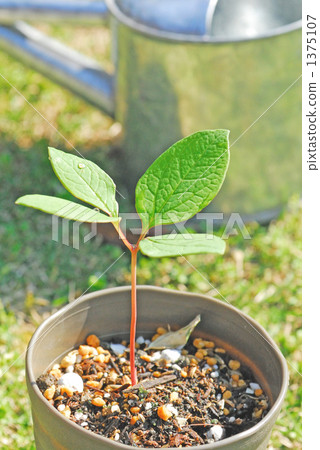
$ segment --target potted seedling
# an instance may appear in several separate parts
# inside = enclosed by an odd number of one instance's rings
[[[27,378],[32,407],[37,448],[92,448],[167,447],[195,446],[202,444],[204,448],[264,448],[284,397],[287,381],[286,365],[281,354],[265,331],[251,319],[230,306],[204,296],[136,285],[137,257],[139,251],[150,257],[169,257],[203,253],[224,253],[226,243],[217,236],[196,233],[148,235],[150,229],[188,220],[210,203],[218,192],[224,180],[229,163],[228,130],[209,130],[195,133],[174,144],[151,165],[136,184],[136,209],[141,221],[141,232],[136,243],[129,242],[120,224],[115,184],[109,176],[93,162],[49,147],[49,158],[56,175],[67,190],[94,209],[59,198],[40,195],[27,195],[18,199],[17,203],[68,219],[84,222],[111,223],[131,253],[131,287],[109,289],[84,296],[51,317],[36,332],[29,345],[27,356]],[[195,339],[189,340],[191,332],[200,321]],[[127,325],[130,316],[131,323],[128,343]],[[140,336],[136,340],[137,323]],[[131,315],[128,303],[131,298]],[[173,329],[165,328],[168,323]]]

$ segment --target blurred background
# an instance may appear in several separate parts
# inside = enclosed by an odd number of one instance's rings
[[[34,449],[32,425],[24,377],[24,351],[34,329],[52,312],[81,295],[86,290],[90,291],[129,283],[129,255],[119,246],[106,241],[103,236],[98,235],[76,249],[52,240],[52,218],[37,211],[15,206],[14,201],[23,194],[39,193],[72,199],[54,176],[47,157],[47,145],[65,150],[78,151],[99,165],[121,184],[117,159],[121,151],[122,126],[106,114],[17,60],[4,51],[0,51],[0,154],[1,180],[0,203],[0,364],[1,377],[0,392],[0,447],[14,449]],[[183,258],[154,260],[139,256],[138,284],[149,284],[207,294],[227,301],[251,316],[265,328],[279,346],[288,362],[290,373],[290,385],[285,404],[272,434],[269,449],[301,448],[301,269],[301,209],[298,181],[280,207],[276,204],[278,216],[269,223],[262,225],[253,220],[245,226],[252,238],[246,241],[236,228],[227,241],[227,250],[225,256],[207,255],[187,257],[190,264]],[[55,38],[95,60],[105,69],[111,69],[111,38],[109,30],[104,24],[65,26],[39,22],[33,25],[38,30]],[[88,230],[83,226],[79,228],[83,238]],[[222,225],[216,233],[221,236],[225,229]],[[101,275],[118,258],[117,262],[105,274]]]

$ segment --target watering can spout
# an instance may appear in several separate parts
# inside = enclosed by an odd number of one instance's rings
[[[62,85],[114,118],[113,75],[108,73],[95,61],[75,51],[51,38],[29,25],[23,22],[17,22],[13,25],[5,26],[0,26],[0,47],[5,50],[10,54],[22,60],[29,65],[54,81]]]

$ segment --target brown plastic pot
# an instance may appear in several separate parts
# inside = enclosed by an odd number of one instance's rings
[[[288,382],[288,372],[285,360],[273,341],[259,324],[230,305],[203,295],[193,294],[146,286],[138,286],[138,334],[150,338],[157,326],[169,323],[172,327],[184,325],[194,318],[197,314],[201,314],[201,321],[196,330],[196,335],[207,338],[212,337],[218,345],[223,345],[230,353],[252,369],[258,381],[270,397],[272,406],[269,412],[258,424],[246,431],[212,444],[203,445],[202,450],[221,448],[226,449],[266,449],[272,427],[277,417],[284,399]],[[104,450],[115,449],[132,450],[132,447],[118,443],[83,429],[66,418],[47,402],[36,385],[36,379],[63,356],[84,341],[87,335],[94,333],[103,338],[110,337],[128,338],[130,307],[130,286],[103,290],[83,296],[47,319],[35,332],[29,344],[26,359],[26,370],[28,390],[31,400],[35,439],[37,449]]]

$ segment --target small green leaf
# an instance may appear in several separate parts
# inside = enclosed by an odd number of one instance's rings
[[[68,153],[49,147],[49,158],[55,173],[65,188],[73,195],[83,201],[96,207],[114,217],[118,217],[118,205],[115,199],[116,188],[112,179],[98,166],[92,162]]]
[[[22,205],[34,208],[50,214],[56,215],[60,217],[81,222],[86,222],[91,223],[95,222],[100,223],[117,222],[121,219],[110,217],[95,210],[64,199],[48,196],[34,194],[36,195],[26,195],[18,199],[15,203],[19,205]]]
[[[195,254],[214,253],[223,254],[226,246],[225,241],[218,237],[208,234],[191,234],[188,233],[184,234],[174,234],[149,237],[142,240],[139,245],[142,253],[151,257],[168,257]]]
[[[228,130],[209,130],[195,133],[177,142],[159,157],[147,170],[137,183],[136,190],[136,209],[142,221],[144,233],[150,228],[162,224],[171,224],[186,220],[192,217],[210,203],[218,192],[224,180],[229,163]]]

